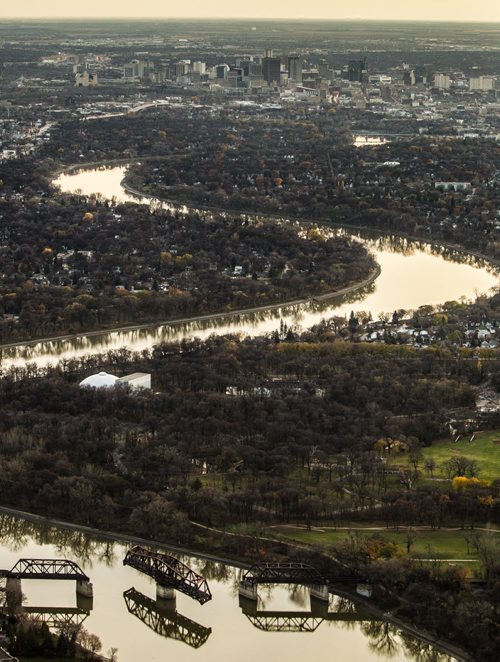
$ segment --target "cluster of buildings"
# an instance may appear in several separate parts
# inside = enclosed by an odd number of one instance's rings
[[[436,72],[431,64],[404,64],[398,76],[382,74],[370,74],[366,57],[351,59],[341,67],[335,69],[324,57],[313,64],[296,52],[283,57],[276,55],[272,49],[267,49],[263,56],[236,57],[232,64],[222,63],[210,65],[201,60],[182,59],[176,62],[165,61],[158,63],[148,58],[131,60],[124,65],[122,81],[128,83],[143,83],[164,84],[168,82],[186,86],[202,86],[209,89],[222,89],[229,93],[239,94],[291,90],[296,93],[326,98],[345,86],[380,87],[382,96],[389,97],[391,85],[399,83],[408,87],[421,86],[445,91],[453,89],[477,92],[495,92],[500,89],[500,80],[493,76],[480,74],[468,76],[460,72]]]
[[[129,83],[165,83],[169,81],[181,85],[202,85],[210,89],[222,89],[243,94],[247,92],[274,91],[289,89],[306,94],[318,95],[324,98],[328,95],[331,84],[337,79],[359,84],[368,83],[368,72],[366,59],[351,60],[339,70],[334,70],[324,58],[316,66],[307,67],[301,55],[293,53],[283,58],[275,54],[272,49],[267,49],[263,56],[249,56],[245,58],[236,58],[233,64],[221,63],[209,66],[206,62],[184,59],[171,63],[155,63],[148,59],[135,59],[124,64],[122,81]]]
[[[8,118],[0,118],[0,162],[20,157],[34,152],[39,145],[50,140],[50,130],[53,126],[53,122],[45,122],[41,119],[33,120],[6,117]]]
[[[422,85],[436,88],[442,90],[449,90],[453,88],[459,90],[466,90],[484,92],[491,92],[500,91],[500,79],[490,75],[482,75],[476,74],[467,76],[460,72],[448,73],[450,72],[435,72],[431,64],[421,64],[415,65],[405,64],[403,67],[403,81],[406,86],[415,86]]]
[[[395,344],[406,344],[418,348],[438,344],[447,341],[456,346],[467,348],[495,349],[499,347],[500,338],[500,329],[497,322],[493,320],[480,323],[466,321],[455,325],[453,329],[444,330],[443,325],[437,324],[431,324],[425,328],[416,327],[412,325],[411,320],[407,320],[396,323],[392,323],[377,321],[370,322],[363,326],[358,336],[358,340],[362,342]]]

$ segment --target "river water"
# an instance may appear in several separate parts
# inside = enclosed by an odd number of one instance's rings
[[[21,366],[30,361],[41,366],[82,356],[126,347],[134,351],[143,351],[163,341],[175,342],[184,338],[196,336],[203,339],[213,334],[241,333],[252,336],[270,333],[279,328],[281,320],[289,326],[306,329],[332,316],[347,316],[352,312],[370,311],[374,319],[382,312],[390,313],[398,309],[410,310],[426,304],[436,304],[463,298],[471,299],[498,286],[498,274],[482,261],[461,252],[393,236],[373,237],[363,233],[341,230],[343,234],[351,236],[364,243],[374,254],[381,269],[380,275],[373,284],[360,291],[325,302],[310,302],[298,305],[280,307],[271,311],[210,317],[193,322],[179,322],[132,330],[92,334],[46,342],[42,341],[20,345],[2,351],[2,368]],[[63,174],[54,182],[65,192],[79,191],[84,195],[99,194],[106,198],[122,202],[150,203],[149,199],[135,197],[124,190],[121,183],[126,171],[124,166],[108,168],[97,168]]]
[[[175,604],[157,603],[154,581],[121,563],[127,548],[124,544],[100,540],[90,535],[32,523],[6,515],[0,515],[0,568],[11,569],[20,558],[66,558],[77,562],[90,578],[94,591],[93,604],[80,605],[88,612],[82,626],[101,639],[104,653],[114,646],[118,649],[119,662],[193,662],[255,662],[257,655],[260,662],[297,662],[333,659],[343,662],[372,662],[391,659],[395,662],[449,662],[454,659],[355,606],[353,602],[332,594],[326,611],[314,606],[311,612],[309,590],[301,586],[260,586],[258,605],[239,599],[238,586],[241,570],[231,566],[190,556],[180,556],[182,561],[207,578],[214,599],[202,606],[187,596],[177,593]],[[74,581],[23,580],[24,607],[39,613],[43,610],[46,618],[57,618],[62,608],[74,608],[76,604]]]

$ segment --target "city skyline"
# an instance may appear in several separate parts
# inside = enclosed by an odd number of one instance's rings
[[[20,0],[13,6],[7,6],[0,9],[0,19],[15,18],[136,18],[191,19],[200,18],[253,19],[257,20],[276,19],[376,20],[443,21],[494,22],[500,21],[500,4],[495,0],[479,0],[472,5],[466,0],[453,1],[443,0],[437,4],[434,0],[422,0],[418,3],[402,3],[397,0],[383,0],[375,3],[369,0],[358,0],[355,9],[350,5],[346,8],[333,6],[323,0],[318,0],[308,3],[306,12],[302,1],[292,0],[286,3],[286,9],[281,11],[263,0],[255,0],[249,8],[235,8],[235,4],[227,0],[219,0],[209,5],[199,0],[194,0],[188,5],[166,7],[161,0],[144,0],[138,9],[137,3],[130,0],[110,0],[106,3],[96,0],[87,0],[84,7],[80,4],[73,8],[64,0],[50,0],[44,3],[42,12],[40,0]]]

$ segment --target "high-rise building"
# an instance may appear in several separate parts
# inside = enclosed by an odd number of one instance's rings
[[[405,85],[417,85],[422,84],[427,85],[431,85],[434,79],[434,74],[431,65],[425,64],[420,64],[416,65],[404,65],[403,81]]]
[[[332,76],[332,71],[328,63],[325,59],[323,59],[319,62],[318,67],[318,72],[322,79],[325,80],[330,80]]]
[[[175,80],[177,81],[188,73],[188,67],[189,65],[185,62],[181,61],[176,63],[173,66],[173,72]]]
[[[491,91],[496,89],[496,79],[491,76],[480,76],[478,77],[471,77],[469,80],[469,89],[473,91]]]
[[[243,87],[243,69],[240,67],[231,67],[227,73],[227,77],[226,79],[228,87],[235,88]]]
[[[227,64],[216,65],[215,70],[216,74],[216,78],[220,80],[227,78],[227,74],[230,68]]]
[[[264,80],[270,85],[274,84],[279,85],[281,77],[281,62],[280,58],[274,57],[272,49],[266,49],[266,56],[262,60],[262,71]]]
[[[290,80],[296,82],[301,83],[303,70],[302,65],[302,61],[299,55],[294,54],[289,56],[287,60],[288,76]]]
[[[362,83],[367,81],[368,77],[366,58],[361,59],[363,60],[350,60],[348,64],[343,67],[342,74],[342,78],[351,82],[358,82]]]
[[[154,71],[154,64],[148,60],[141,60],[135,59],[124,65],[123,74],[123,78],[128,81],[149,80]]]
[[[198,73],[201,75],[205,74],[206,70],[206,66],[205,62],[198,61],[194,61],[192,67],[193,71]]]
[[[434,74],[434,86],[439,89],[449,90],[451,84],[451,79],[449,75],[440,73]]]
[[[253,61],[246,61],[242,60],[240,63],[241,68],[243,69],[243,73],[244,77],[254,79],[262,79],[262,65]]]

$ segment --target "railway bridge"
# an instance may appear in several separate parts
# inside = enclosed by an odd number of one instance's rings
[[[140,546],[135,546],[128,550],[123,561],[123,565],[130,566],[154,579],[156,583],[157,599],[175,599],[175,589],[196,600],[202,605],[213,599],[206,579],[200,575],[176,558],[165,553],[155,552]]]
[[[310,565],[298,562],[267,562],[255,564],[242,576],[239,587],[239,595],[252,600],[257,600],[257,588],[259,584],[298,584],[309,586],[312,597],[327,602],[329,598],[329,585],[350,583],[359,584],[367,580],[357,575],[346,575],[324,576],[317,569]]]
[[[0,578],[6,578],[6,588],[7,596],[17,594],[21,595],[22,591],[22,580],[32,579],[41,580],[72,580],[76,582],[76,593],[87,598],[93,598],[93,588],[89,578],[78,565],[73,561],[65,559],[20,559],[11,570],[0,570]]]

